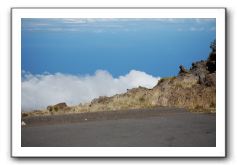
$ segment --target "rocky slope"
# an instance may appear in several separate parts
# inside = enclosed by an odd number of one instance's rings
[[[208,59],[204,61],[200,61],[192,63],[191,69],[186,69],[180,64],[180,70],[178,75],[174,77],[163,78],[158,82],[156,86],[151,89],[141,87],[130,89],[124,94],[118,94],[111,97],[102,96],[93,100],[90,103],[69,107],[64,103],[60,103],[54,106],[50,106],[45,110],[31,112],[25,113],[21,113],[23,117],[31,116],[73,113],[94,112],[98,111],[115,110],[138,109],[148,109],[156,107],[176,107],[185,108],[196,111],[211,111],[215,112],[216,100],[216,49],[211,44],[212,51],[209,55]]]

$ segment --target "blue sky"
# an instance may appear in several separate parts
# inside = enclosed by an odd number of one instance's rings
[[[178,66],[181,64],[189,68],[192,62],[199,60],[206,59],[210,51],[209,45],[215,39],[216,33],[216,23],[215,19],[126,19],[38,19],[23,18],[22,23],[22,70],[35,74],[41,74],[45,72],[54,73],[59,73],[83,75],[92,74],[98,69],[107,71],[115,77],[127,74],[131,69],[139,70],[154,76],[166,77],[176,75],[179,71]]]

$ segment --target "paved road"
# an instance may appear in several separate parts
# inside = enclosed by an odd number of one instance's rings
[[[154,117],[144,115],[144,117],[132,118],[119,118],[111,120],[97,120],[63,124],[36,125],[34,126],[22,127],[22,146],[25,147],[94,147],[129,147],[127,146],[136,147],[210,147],[215,147],[216,143],[216,118],[215,114],[200,114],[177,110],[178,111],[172,111],[168,113],[161,113],[158,111],[154,111]]]

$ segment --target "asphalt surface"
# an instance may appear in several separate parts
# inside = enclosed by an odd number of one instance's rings
[[[181,109],[163,110],[156,109],[158,110],[139,110],[128,112],[125,111],[121,112],[102,112],[91,114],[66,115],[62,116],[30,118],[26,119],[27,126],[23,127],[21,131],[22,133],[21,137],[22,147],[216,147],[216,114],[191,113]]]

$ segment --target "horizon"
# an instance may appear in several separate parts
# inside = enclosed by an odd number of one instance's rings
[[[123,19],[103,19],[99,18],[77,19],[66,18],[62,19],[23,18],[22,21],[22,49],[21,53],[22,57],[22,109],[26,108],[31,100],[32,106],[39,107],[58,102],[68,100],[69,104],[73,104],[87,101],[101,94],[109,96],[116,93],[121,93],[127,89],[141,85],[150,88],[155,85],[160,78],[174,76],[178,74],[180,64],[189,69],[193,62],[207,59],[211,50],[209,47],[211,43],[216,37],[216,19],[192,19],[188,18],[180,19],[150,19],[152,18],[136,19],[131,18]],[[64,96],[60,95],[60,91]],[[80,96],[82,92],[84,96]],[[55,97],[58,93],[59,96]],[[55,89],[52,89],[54,85]],[[57,82],[62,81],[62,83]]]

